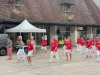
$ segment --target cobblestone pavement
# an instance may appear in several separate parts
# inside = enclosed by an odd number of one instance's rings
[[[66,60],[65,55],[63,51],[64,50],[60,48],[59,51],[59,55],[60,61],[57,63],[55,59],[54,62],[50,63],[48,63],[50,55],[50,52],[48,48],[47,56],[41,56],[41,51],[37,51],[37,55],[36,57],[32,57],[33,65],[31,66],[26,66],[27,62],[25,58],[25,62],[21,63],[17,63],[17,59],[16,52],[13,53],[13,60],[7,60],[7,56],[0,56],[0,75],[99,75],[100,73],[100,63],[97,63],[96,58],[96,53],[93,53],[93,54],[92,58],[85,58],[86,56],[86,54],[79,55],[81,54],[78,52],[76,52],[76,48],[73,49],[73,56],[72,61],[64,61]]]

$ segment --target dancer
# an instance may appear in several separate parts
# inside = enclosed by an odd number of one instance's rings
[[[22,36],[19,36],[19,37],[21,40],[21,42],[25,43],[22,41]],[[25,51],[23,52],[25,57],[26,57],[26,55]],[[23,48],[24,48],[24,47],[23,46]]]
[[[46,50],[47,44],[47,39],[46,41],[44,37],[42,37],[42,42],[41,43],[42,47],[41,48],[43,57],[45,55],[46,57],[46,52],[47,48]]]
[[[80,43],[79,45],[80,41],[80,37],[78,37],[77,40],[77,52],[79,52],[79,51]]]
[[[64,39],[64,47],[63,45],[64,52],[65,54],[66,48],[67,47],[65,47],[67,39],[65,37]]]
[[[22,62],[24,62],[24,58],[26,57],[24,50],[24,43],[19,37],[17,40],[18,43],[18,47],[19,49],[17,53],[18,59],[18,61],[19,63],[22,57]]]
[[[34,45],[32,44],[30,40],[27,40],[28,48],[28,52],[27,59],[28,63],[27,66],[32,65],[31,57],[33,53],[34,49]]]
[[[100,38],[96,37],[96,43],[95,41],[96,49],[97,52],[95,53],[98,53],[98,50],[97,51],[98,47],[97,49],[99,43],[99,39]],[[96,54],[96,56],[97,56],[97,55]]]
[[[57,36],[54,36],[53,39],[57,46],[57,51],[58,49],[58,43]],[[55,55],[54,56],[55,58]]]
[[[70,40],[67,40],[65,47],[66,45],[66,62],[68,59],[68,53],[70,56],[70,62],[72,58],[72,42],[71,44]]]
[[[57,60],[56,62],[60,61],[59,60],[58,53],[58,46],[57,41],[54,40],[56,39],[55,36],[51,42],[51,50],[50,57],[50,61],[48,62],[52,62],[54,57],[55,56]]]
[[[72,39],[71,41],[70,36],[68,36],[68,39],[71,44],[72,44]]]
[[[35,47],[36,43],[33,36],[32,37],[31,35],[30,40],[33,45],[34,49],[33,51],[35,52],[33,52],[36,57],[36,52]]]
[[[92,38],[91,37],[92,49],[93,54],[95,51],[94,39]]]
[[[47,39],[47,35],[45,33],[44,37],[46,41]]]
[[[80,42],[80,54],[83,54],[83,51],[85,54],[85,42],[83,37],[81,37]]]
[[[91,59],[92,55],[92,43],[90,39],[88,38],[87,37],[86,46],[86,54],[87,54],[86,58],[88,58],[90,56]]]
[[[100,61],[100,40],[99,38],[97,49],[97,63],[99,63]]]
[[[54,36],[53,39],[56,44],[58,46],[58,41],[56,36]],[[57,47],[57,48],[58,48],[58,47]]]
[[[6,60],[12,60],[12,40],[11,42],[9,35],[7,38],[7,48],[6,46],[8,55],[9,58]]]

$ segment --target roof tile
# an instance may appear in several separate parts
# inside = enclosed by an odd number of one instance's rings
[[[12,16],[12,12],[10,11],[13,9],[10,9],[7,5],[6,7],[6,3],[5,0],[1,0],[0,3],[0,10],[1,8],[0,14],[0,18],[4,18],[19,19],[22,17],[22,19],[25,18],[23,19],[35,20],[42,21],[61,22],[67,22],[66,16],[63,12],[60,4],[63,3],[67,3],[65,2],[76,4],[72,6],[71,5],[71,9],[72,11],[74,16],[75,22],[84,23],[84,22],[87,23],[95,23],[100,24],[100,11],[98,7],[96,5],[92,0],[20,0],[20,2],[23,6],[22,5],[22,10],[20,10],[19,14],[15,12],[14,11],[13,13],[15,13],[16,16]]]

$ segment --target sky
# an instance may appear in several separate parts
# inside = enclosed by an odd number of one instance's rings
[[[100,8],[100,0],[93,0],[99,8]]]

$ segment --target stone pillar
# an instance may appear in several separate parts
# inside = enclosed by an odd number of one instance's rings
[[[55,36],[57,37],[58,40],[58,37],[56,33],[57,29],[57,26],[50,26],[50,42],[53,36]]]
[[[92,29],[93,33],[93,38],[96,39],[97,35],[98,37],[97,32],[97,28],[93,27],[93,31]]]
[[[92,27],[87,27],[87,38],[93,38],[93,34]]]
[[[70,27],[70,31],[71,29],[70,33],[70,37],[73,43],[73,46],[76,46],[77,38],[78,36],[79,38],[79,34],[77,30],[77,26],[73,27]]]
[[[41,44],[41,40],[43,36],[43,33],[37,33],[38,37],[37,35],[37,44]],[[38,26],[38,28],[41,28],[41,26]],[[41,36],[41,34],[42,34],[42,35]]]

